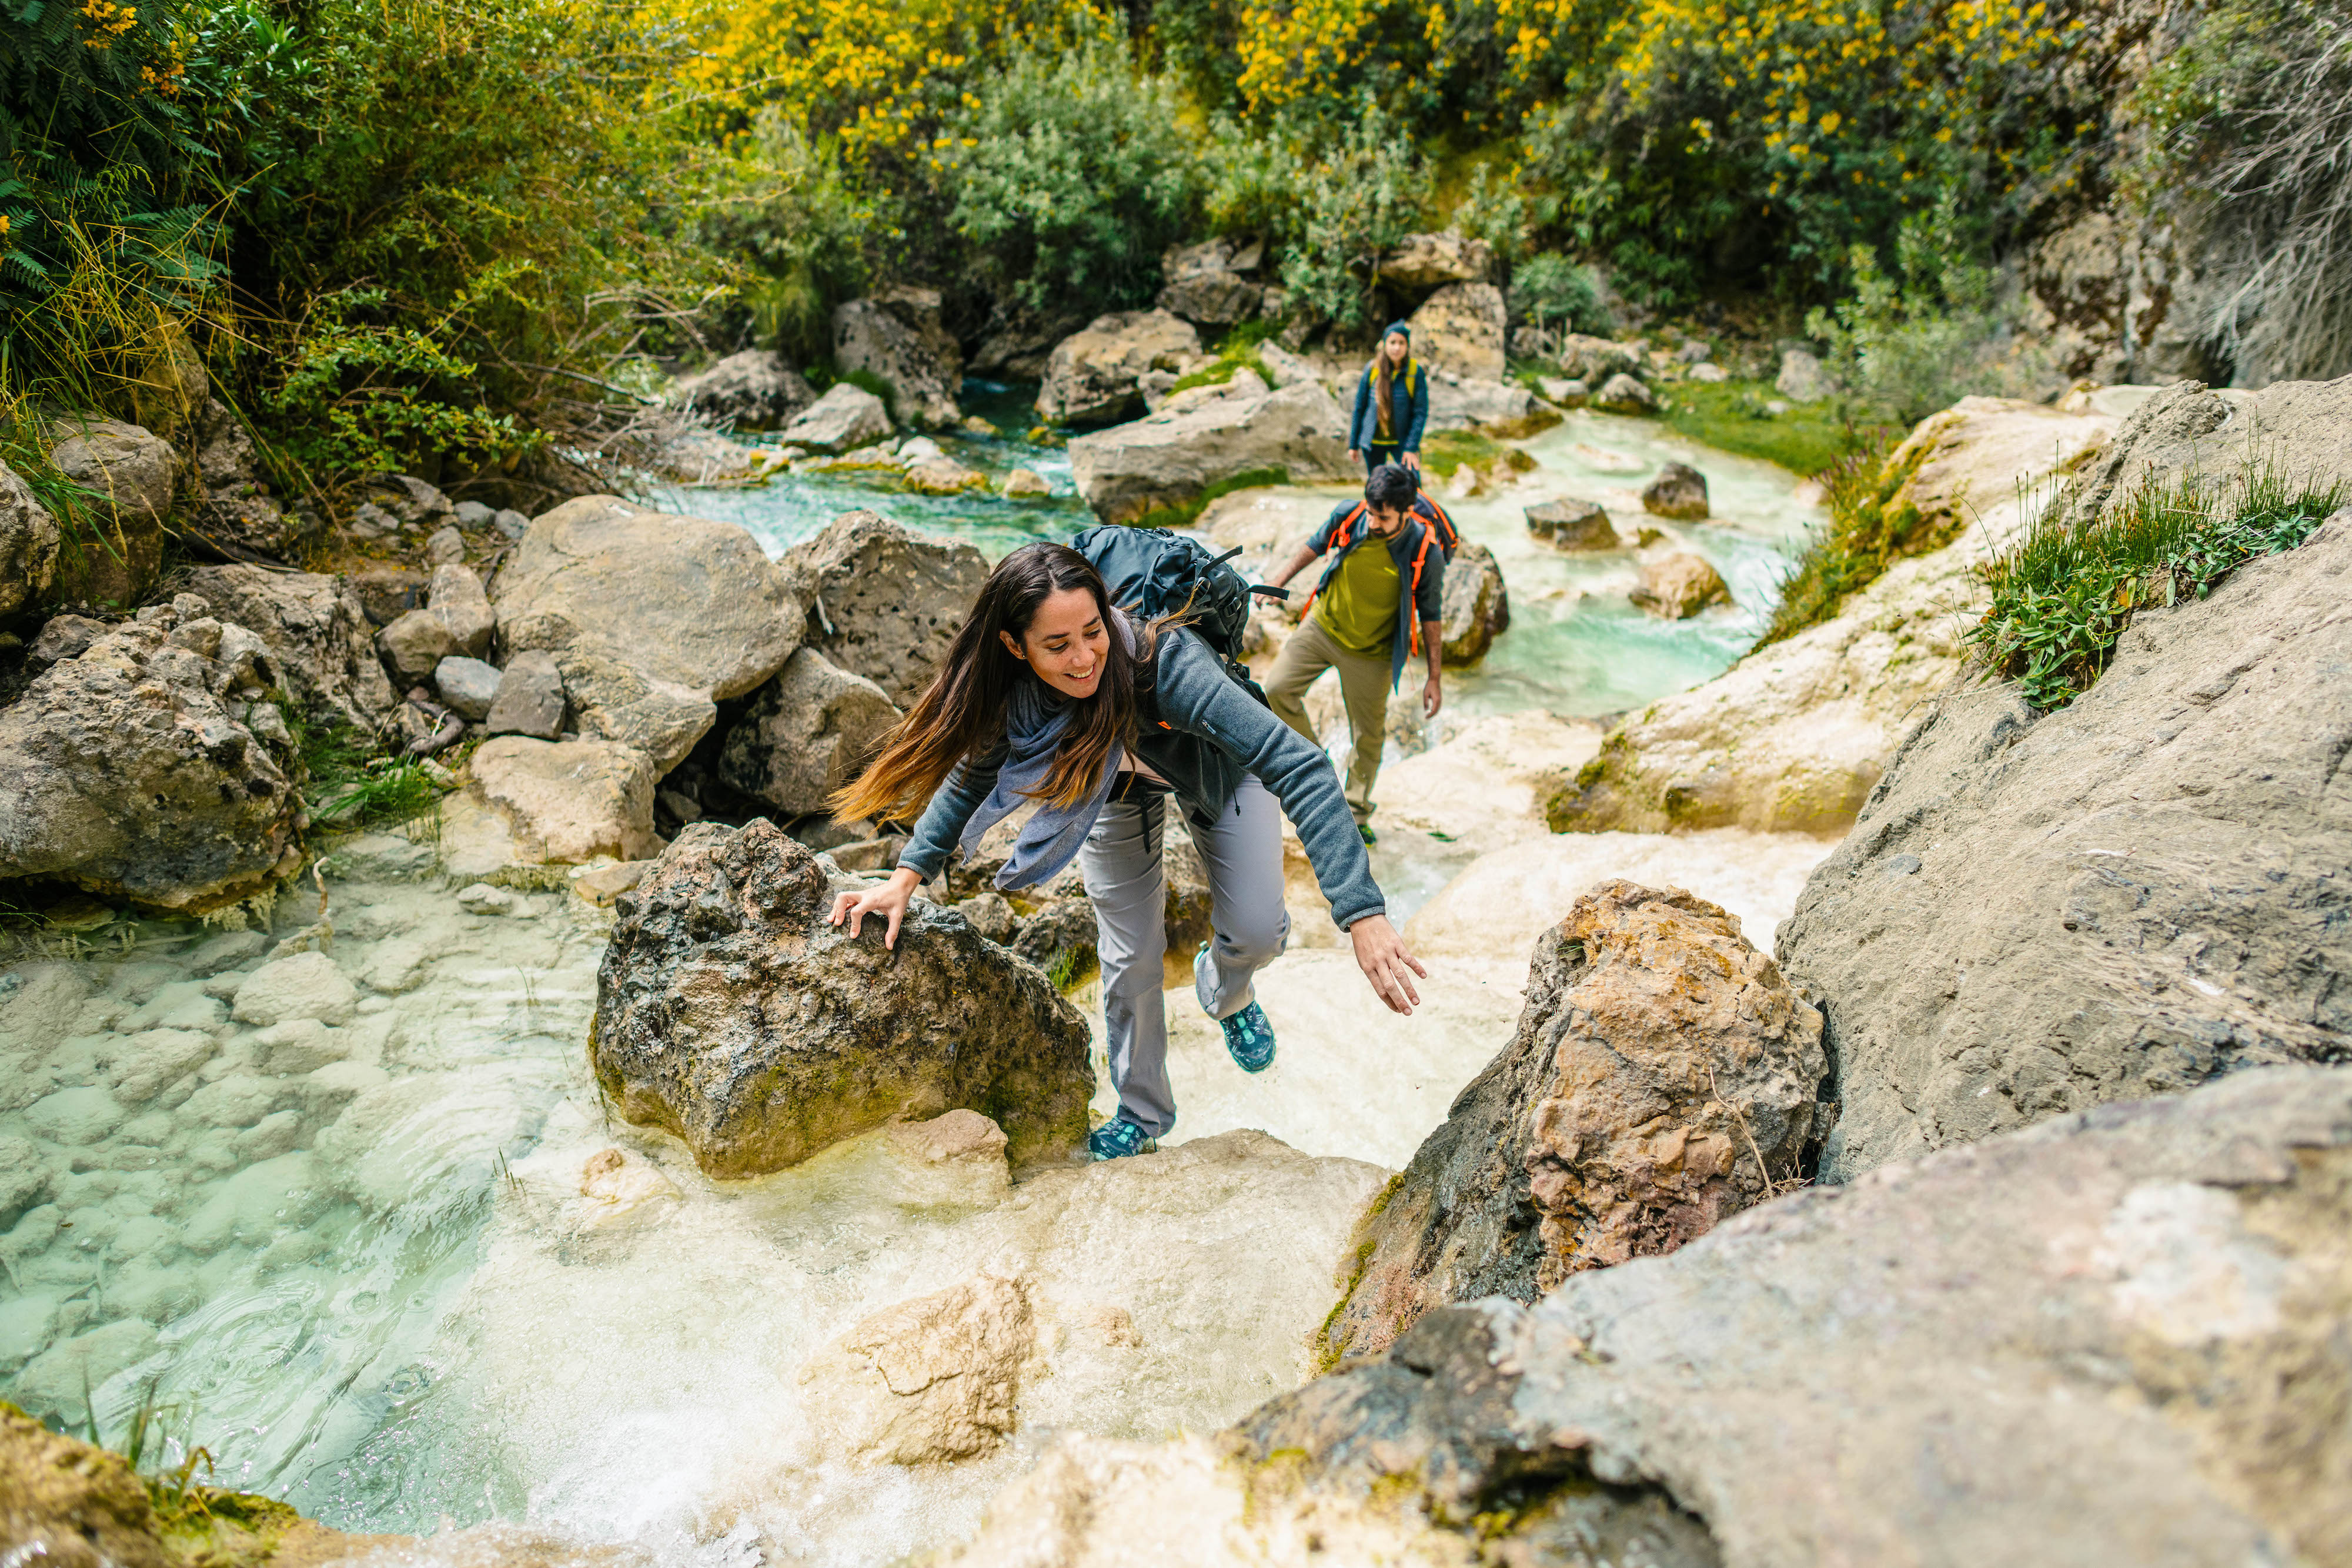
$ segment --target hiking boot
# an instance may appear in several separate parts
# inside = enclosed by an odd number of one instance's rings
[[[1253,1074],[1265,1071],[1274,1061],[1277,1046],[1271,1027],[1260,1006],[1254,1001],[1240,1011],[1219,1021],[1229,1052],[1239,1067]]]
[[[1156,1152],[1158,1144],[1138,1125],[1121,1116],[1116,1116],[1095,1130],[1087,1138],[1087,1148],[1092,1159],[1097,1162]]]
[[[1368,846],[1378,842],[1378,835],[1371,826],[1367,823],[1359,823],[1358,828],[1362,842]]]

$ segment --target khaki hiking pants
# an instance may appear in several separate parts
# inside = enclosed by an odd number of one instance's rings
[[[1297,732],[1319,747],[1323,744],[1311,727],[1303,706],[1306,691],[1327,668],[1339,669],[1344,706],[1352,734],[1352,749],[1345,784],[1345,796],[1357,824],[1367,824],[1375,809],[1370,796],[1381,764],[1392,664],[1389,653],[1360,654],[1340,648],[1310,612],[1284,645],[1265,685],[1272,710]]]

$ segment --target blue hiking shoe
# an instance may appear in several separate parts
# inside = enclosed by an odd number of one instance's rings
[[[1087,1147],[1092,1159],[1098,1162],[1155,1152],[1158,1145],[1138,1124],[1115,1115],[1111,1120],[1096,1129],[1088,1137]]]
[[[1261,1007],[1255,1000],[1240,1011],[1219,1021],[1228,1050],[1235,1062],[1249,1073],[1259,1073],[1272,1064],[1276,1053],[1276,1040]]]

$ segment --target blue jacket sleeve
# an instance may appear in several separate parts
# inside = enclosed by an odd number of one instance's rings
[[[1411,400],[1412,407],[1412,418],[1402,442],[1403,450],[1416,452],[1420,450],[1430,411],[1431,383],[1426,366],[1417,366]]]
[[[993,789],[1006,749],[1001,741],[987,751],[960,762],[938,789],[915,825],[910,840],[899,855],[898,865],[916,869],[926,882],[936,876],[952,853],[971,819]]]
[[[1343,929],[1370,915],[1385,913],[1385,900],[1372,876],[1365,849],[1328,757],[1231,679],[1190,631],[1178,631],[1163,641],[1155,658],[1159,708],[1162,718],[1175,727],[1206,737],[1259,779],[1275,795],[1297,829],[1336,923]]]
[[[1370,394],[1370,375],[1369,370],[1360,375],[1349,426],[1349,445],[1350,449],[1360,449],[1365,443],[1358,438],[1364,428]]]
[[[1416,594],[1416,606],[1420,620],[1425,622],[1444,621],[1444,583],[1447,565],[1443,553],[1433,538]]]

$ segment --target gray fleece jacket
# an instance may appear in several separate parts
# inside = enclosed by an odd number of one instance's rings
[[[1297,831],[1336,923],[1343,929],[1386,908],[1329,758],[1229,676],[1216,655],[1188,628],[1162,636],[1149,670],[1150,688],[1139,694],[1139,732],[1132,752],[1167,780],[1193,820],[1213,824],[1230,803],[1244,774],[1255,775],[1276,797]],[[1002,743],[959,764],[928,804],[898,861],[930,880],[945,865],[968,823],[992,788],[1005,751]]]

